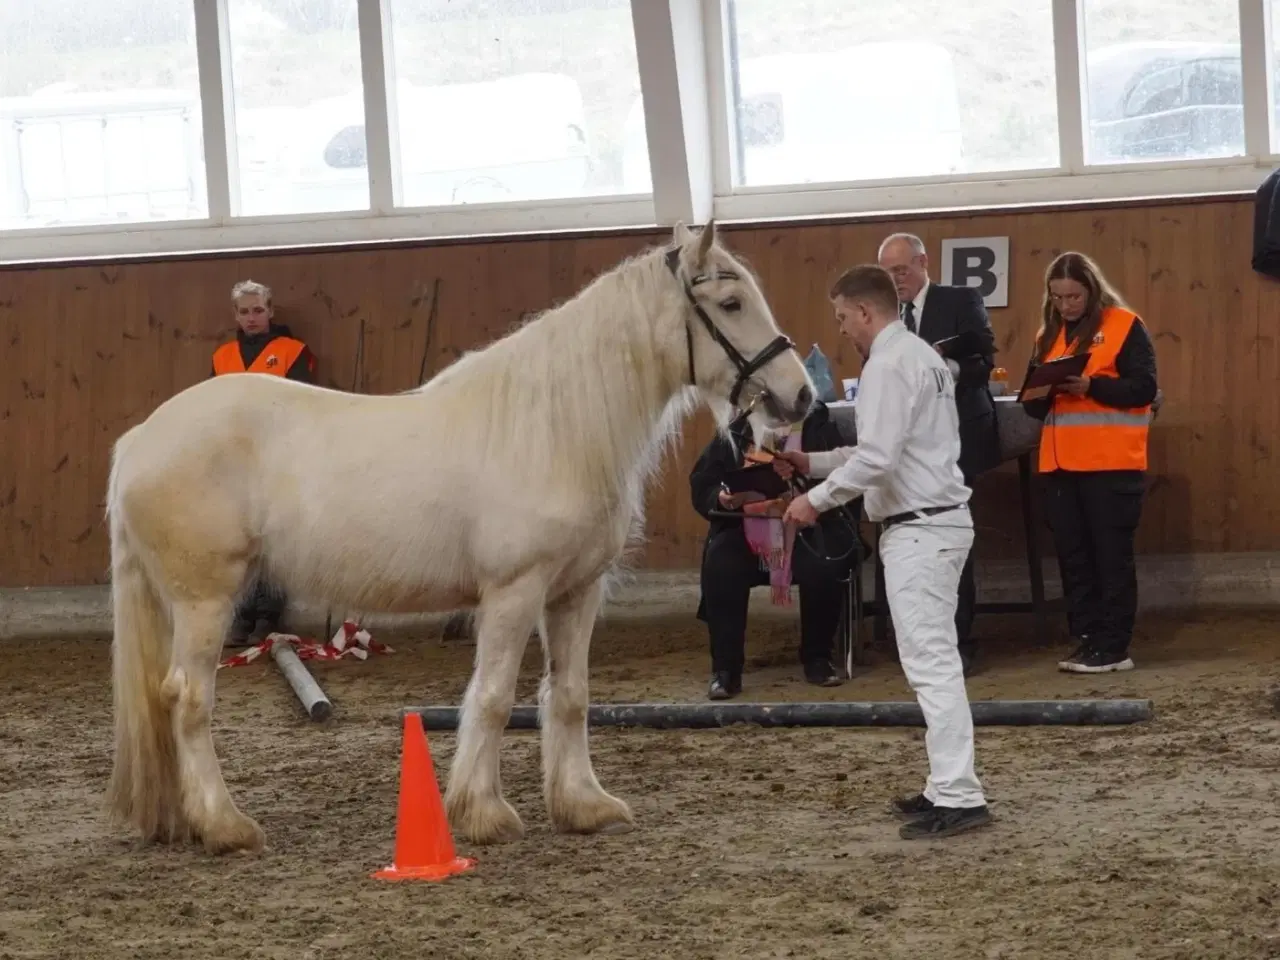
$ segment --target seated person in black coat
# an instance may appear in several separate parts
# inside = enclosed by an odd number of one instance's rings
[[[744,466],[746,452],[755,440],[744,416],[731,426],[732,444],[718,434],[700,456],[690,475],[693,506],[710,523],[701,565],[701,599],[697,616],[708,625],[713,673],[709,688],[710,699],[727,699],[741,692],[745,653],[745,633],[750,589],[770,584],[769,571],[749,545],[741,519],[710,516],[712,511],[740,510],[741,506],[723,487],[727,474]],[[863,544],[856,531],[862,502],[848,504],[848,512],[830,511],[813,530],[798,532],[791,553],[791,577],[798,587],[801,625],[800,659],[808,682],[829,687],[841,683],[831,661],[842,608],[843,581],[859,561]],[[808,451],[830,450],[847,444],[824,403],[817,402],[802,425],[801,450]]]

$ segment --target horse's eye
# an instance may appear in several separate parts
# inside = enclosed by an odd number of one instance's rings
[[[741,302],[736,298],[729,298],[720,302],[719,307],[724,311],[728,313],[735,313],[741,311]]]

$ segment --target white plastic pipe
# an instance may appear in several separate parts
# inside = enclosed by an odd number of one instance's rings
[[[323,722],[331,717],[333,710],[332,705],[314,678],[305,667],[292,646],[287,642],[274,642],[271,647],[271,654],[311,719],[316,722]]]

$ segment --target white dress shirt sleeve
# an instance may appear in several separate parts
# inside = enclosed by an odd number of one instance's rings
[[[824,481],[808,492],[809,503],[820,512],[825,512],[864,495],[866,491],[884,483],[898,459],[914,416],[919,395],[910,372],[896,363],[885,366],[868,364],[859,383],[857,444],[844,462],[831,466]],[[811,474],[817,475],[816,468],[828,466],[837,454],[843,455],[848,447],[824,455],[810,454]]]
[[[853,454],[856,448],[852,446],[845,446],[826,451],[809,452],[809,477],[820,479],[827,477],[836,468],[847,461]]]

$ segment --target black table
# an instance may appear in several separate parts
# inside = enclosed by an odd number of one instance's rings
[[[1037,637],[1047,637],[1048,614],[1062,610],[1062,598],[1046,599],[1044,578],[1038,541],[1031,458],[1037,452],[1042,423],[1026,414],[1014,396],[997,396],[995,400],[1001,446],[1005,461],[1017,460],[1021,505],[1030,591],[1030,601],[975,603],[975,613],[1030,613],[1034,615]],[[866,665],[870,660],[859,624],[868,613],[874,616],[874,639],[879,646],[887,641],[888,611],[884,581],[884,568],[879,556],[878,543],[881,527],[876,523],[877,541],[875,548],[875,595],[869,603],[862,600],[860,578],[855,578],[845,599],[848,616],[841,632],[842,660],[846,666],[846,674],[851,673],[853,664]],[[850,445],[857,444],[853,401],[841,401],[828,404],[833,419]]]

